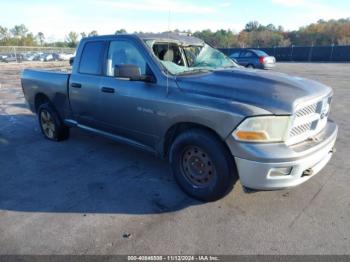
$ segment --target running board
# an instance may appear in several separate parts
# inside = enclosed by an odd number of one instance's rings
[[[66,119],[65,118],[64,123],[71,127],[77,127],[81,129],[85,130],[89,132],[103,136],[115,141],[118,142],[129,145],[133,146],[140,149],[151,153],[155,155],[159,154],[151,147],[145,145],[134,140],[130,139],[107,132],[100,130],[87,126],[79,124],[76,120]]]

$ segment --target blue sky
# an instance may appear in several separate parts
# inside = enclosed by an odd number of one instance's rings
[[[192,31],[206,29],[216,30],[221,28],[240,31],[248,21],[256,20],[264,24],[272,23],[276,25],[282,25],[285,29],[292,30],[321,19],[334,19],[350,17],[350,0],[344,0],[208,0],[102,0],[57,0],[46,1],[40,0],[34,1],[14,0],[0,2],[0,25],[8,27],[23,23],[35,34],[40,31],[44,32],[48,41],[63,40],[68,31],[87,32],[96,30],[101,34],[107,34],[114,33],[117,29],[124,28],[129,32],[139,31],[152,32],[165,31],[169,29],[192,30]]]

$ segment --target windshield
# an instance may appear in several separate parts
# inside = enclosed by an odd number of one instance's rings
[[[255,53],[259,56],[268,56],[264,51],[258,50],[254,50]]]
[[[153,46],[154,53],[166,69],[173,75],[186,74],[209,71],[213,70],[234,67],[239,66],[228,57],[218,50],[213,48],[206,44],[202,46],[179,46],[181,45],[170,43],[172,44],[167,45],[163,43],[155,43]]]

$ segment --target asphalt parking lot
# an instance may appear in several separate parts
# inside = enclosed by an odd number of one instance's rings
[[[323,171],[301,186],[283,191],[245,193],[238,182],[228,197],[214,203],[203,204],[187,197],[177,186],[166,163],[144,152],[77,130],[72,130],[70,140],[60,143],[49,142],[42,137],[34,115],[27,109],[20,86],[19,75],[21,68],[39,66],[39,64],[15,64],[0,65],[0,254],[350,254],[350,159],[350,123],[349,119],[350,105],[350,64],[326,64],[280,63],[275,70],[315,79],[333,87],[335,92],[330,116],[339,124],[339,134],[336,154]],[[40,64],[40,67],[61,67],[67,65],[60,63]]]

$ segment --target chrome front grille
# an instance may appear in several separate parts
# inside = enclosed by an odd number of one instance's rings
[[[326,126],[327,122],[331,100],[331,96],[329,96],[316,101],[302,106],[295,112],[293,122],[289,132],[288,144],[294,144],[305,140],[315,135],[321,131]]]
[[[301,109],[296,112],[296,117],[301,117],[306,116],[310,114],[315,113],[317,108],[317,103],[314,103],[314,104],[307,106]]]
[[[300,125],[292,128],[290,132],[290,137],[294,137],[302,134],[310,130],[312,125],[311,123],[305,123],[307,124]]]

